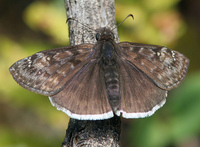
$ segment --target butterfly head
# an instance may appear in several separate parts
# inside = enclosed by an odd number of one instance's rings
[[[113,32],[106,28],[101,28],[103,29],[97,30],[96,36],[96,40],[98,41],[105,40],[113,40],[114,39],[114,35]]]

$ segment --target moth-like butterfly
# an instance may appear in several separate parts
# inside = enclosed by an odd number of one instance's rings
[[[40,94],[48,96],[53,106],[69,115],[71,118],[83,120],[94,120],[107,119],[113,117],[114,115],[121,116],[125,118],[140,118],[150,116],[165,103],[168,91],[178,86],[184,78],[187,72],[189,61],[184,55],[176,51],[171,50],[163,46],[151,45],[127,42],[115,43],[112,31],[106,28],[101,28],[96,35],[97,40],[96,44],[85,44],[77,45],[42,51],[23,59],[19,60],[10,67],[10,72],[17,83],[28,90]]]

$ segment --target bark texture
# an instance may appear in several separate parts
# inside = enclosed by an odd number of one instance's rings
[[[106,27],[112,29],[116,27],[115,13],[115,9],[114,0],[77,0],[79,1],[73,0],[65,0],[65,4],[66,8],[67,18],[73,18],[78,21],[69,21],[69,36],[71,45],[75,45],[83,43],[95,43],[96,41],[95,35],[97,34],[93,31],[102,27]],[[112,30],[114,31],[116,43],[117,42],[119,41],[118,36],[117,29]]]

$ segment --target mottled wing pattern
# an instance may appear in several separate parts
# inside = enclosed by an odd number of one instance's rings
[[[124,42],[119,43],[119,44],[123,52],[122,58],[126,58],[125,59],[133,64],[144,73],[149,77],[150,77],[155,84],[161,88],[167,90],[169,90],[178,86],[184,78],[187,72],[187,70],[189,63],[189,59],[188,59],[182,54],[176,51],[171,50],[165,47],[161,46],[143,44]]]
[[[112,117],[113,117],[113,112],[108,100],[106,90],[103,72],[102,68],[100,68],[98,63],[99,62],[94,59],[95,60],[92,60],[77,73],[76,74],[65,86],[63,90],[56,94],[57,95],[50,96],[50,100],[53,106],[57,107],[57,109],[62,111],[64,112],[72,118],[84,120],[89,120],[106,119]]]
[[[91,44],[86,44],[82,45],[65,47],[49,50],[39,52],[33,55],[18,61],[18,62],[14,63],[9,69],[13,77],[19,85],[33,92],[38,93],[44,95],[51,95],[55,94],[61,90],[64,86],[74,75],[76,73],[88,62],[90,61],[94,51],[92,48],[95,45]]]
[[[116,113],[119,117],[121,115],[125,118],[141,118],[146,117],[151,115],[158,109],[163,106],[166,100],[167,95],[167,91],[160,88],[153,83],[152,80],[133,64],[126,60],[127,59],[123,59],[119,62],[119,66],[121,75],[120,79],[121,85],[120,83],[121,93],[121,100],[120,105]]]

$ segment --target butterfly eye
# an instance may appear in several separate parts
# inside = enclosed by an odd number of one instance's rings
[[[96,35],[96,40],[98,41],[100,39],[101,35],[102,34],[98,33]]]

